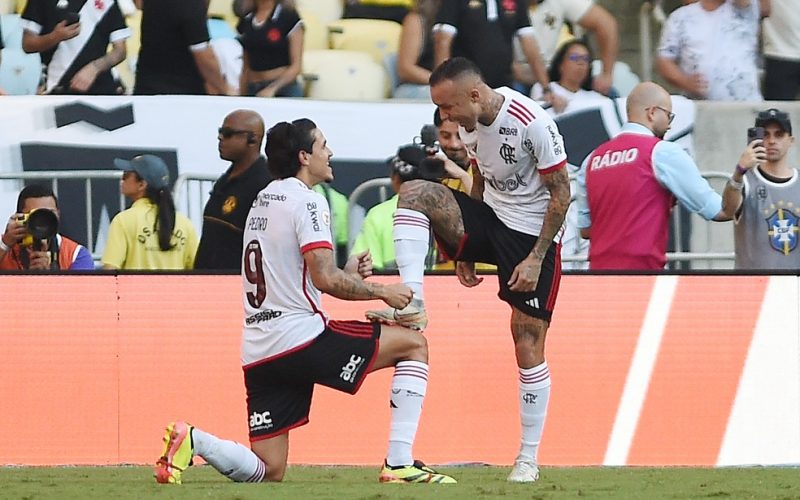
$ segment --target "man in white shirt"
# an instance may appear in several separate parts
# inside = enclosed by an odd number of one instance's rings
[[[761,101],[757,69],[759,20],[763,13],[758,0],[701,0],[676,9],[668,18],[663,30],[657,54],[656,67],[660,75],[689,98],[725,101]]]

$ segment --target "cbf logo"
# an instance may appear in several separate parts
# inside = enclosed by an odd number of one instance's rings
[[[789,210],[778,208],[770,217],[766,219],[768,226],[768,234],[772,248],[786,256],[797,247],[798,239],[798,217]]]

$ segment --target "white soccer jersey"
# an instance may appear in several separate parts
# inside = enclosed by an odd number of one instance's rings
[[[477,158],[479,168],[485,180],[483,198],[505,225],[523,233],[539,236],[550,197],[549,190],[543,185],[539,173],[549,173],[566,165],[566,154],[562,138],[554,121],[545,110],[534,101],[507,87],[495,89],[505,97],[501,110],[491,125],[485,126],[478,123],[474,132],[467,132],[463,127],[459,127],[459,133],[471,154]]]
[[[304,261],[303,253],[316,248],[333,248],[331,236],[329,207],[325,198],[312,190],[296,177],[272,181],[255,199],[245,223],[242,274],[244,310],[245,314],[241,356],[244,365],[278,355],[307,342],[319,335],[325,327],[327,317],[321,308],[321,291],[314,286]]]

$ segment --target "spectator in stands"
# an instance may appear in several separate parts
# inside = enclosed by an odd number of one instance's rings
[[[230,168],[215,182],[204,210],[202,234],[194,263],[194,269],[223,270],[231,270],[240,271],[243,246],[242,238],[246,219],[251,206],[259,191],[265,187],[271,179],[267,166],[266,158],[260,153],[265,131],[265,125],[259,114],[250,110],[236,110],[227,115],[218,131],[218,147],[220,158],[231,162]]]
[[[771,0],[770,15],[763,21],[764,55],[764,96],[766,100],[796,100],[800,87],[800,11],[797,7],[797,2],[792,0]]]
[[[303,97],[303,89],[298,80],[302,64],[304,27],[297,11],[284,0],[255,0],[255,9],[241,19],[237,27],[239,34],[238,39],[243,48],[242,72],[240,79],[240,91],[242,95],[265,97]]]
[[[473,187],[472,166],[472,161],[469,157],[466,147],[460,137],[458,130],[458,123],[451,120],[442,120],[437,106],[434,112],[434,124],[437,130],[438,143],[442,154],[437,155],[444,163],[445,177],[441,182],[451,189],[469,194]]]
[[[132,206],[116,215],[111,222],[102,259],[104,269],[147,270],[183,270],[192,268],[198,244],[195,230],[188,218],[176,212],[169,188],[169,175],[167,167],[162,159],[154,155],[146,154],[135,157],[131,160],[115,159],[113,165],[124,171],[121,183],[121,192],[133,202]]]
[[[433,66],[433,48],[432,29],[441,0],[417,0],[413,8],[403,19],[400,41],[397,56],[396,68],[399,84],[395,90],[393,97],[401,98],[430,99],[430,94],[428,82]]]
[[[759,19],[768,12],[760,8],[759,3],[766,0],[699,0],[698,2],[680,7],[673,12],[666,21],[657,53],[656,68],[662,77],[689,98],[725,101],[761,101],[757,68]]]
[[[137,5],[142,11],[141,34],[141,45],[137,65],[134,95],[179,94],[202,95],[207,94],[239,94],[228,86],[220,70],[219,62],[210,44],[207,23],[207,0],[137,0]]]
[[[532,69],[537,81],[543,84],[544,98],[559,110],[563,109],[566,104],[562,99],[554,95],[549,85],[549,80],[527,11],[527,0],[489,0],[485,3],[472,0],[443,0],[434,27],[434,68],[452,56],[461,56],[472,60],[479,68],[487,84],[493,88],[512,85],[513,38],[518,37],[523,51]]]
[[[342,18],[360,18],[386,20],[401,23],[408,12],[413,8],[414,0],[345,0]]]
[[[70,239],[57,233],[60,216],[57,197],[49,187],[34,184],[26,187],[19,193],[17,203],[17,212],[11,216],[0,241],[0,270],[95,270],[91,254],[85,247]],[[27,218],[34,210],[42,217]]]
[[[23,39],[22,46],[25,53],[40,53],[45,72],[44,94],[73,94],[114,95],[122,92],[121,87],[112,74],[111,69],[126,58],[125,40],[132,35],[115,0],[100,2],[73,1],[29,0],[22,14]],[[108,50],[109,43],[113,48]]]
[[[549,70],[550,85],[553,93],[563,98],[568,104],[564,111],[569,111],[570,103],[602,100],[604,96],[598,92],[592,90],[592,83],[591,66],[592,56],[590,48],[585,42],[576,39],[563,44],[556,53],[552,60]],[[543,100],[542,86],[537,83],[532,90],[531,97],[536,100]]]
[[[676,199],[691,211],[700,215],[707,220],[723,221],[732,219],[734,207],[722,203],[722,199],[702,177],[694,161],[678,144],[662,140],[674,117],[670,94],[653,82],[643,82],[636,86],[628,97],[626,104],[628,120],[619,135],[596,148],[584,161],[578,180],[578,226],[583,237],[592,241],[589,250],[590,269],[639,270],[659,270],[665,268],[669,215]]]
[[[607,10],[590,0],[529,0],[531,22],[541,51],[542,58],[547,66],[552,67],[552,63],[557,51],[562,30],[566,21],[574,27],[580,27],[593,34],[596,39],[602,63],[602,71],[592,81],[592,89],[607,96],[612,90],[614,65],[618,54],[619,36],[616,19]],[[514,77],[516,81],[529,86],[536,82],[529,66],[526,62],[524,55],[519,47],[515,46]]]
[[[800,239],[800,183],[798,179],[798,170],[790,165],[788,153],[795,143],[792,133],[792,125],[788,114],[773,108],[758,113],[754,126],[764,128],[764,139],[752,141],[741,157],[723,193],[725,200],[735,208],[734,226],[736,269],[784,269],[796,271],[800,268],[800,249],[797,244]]]

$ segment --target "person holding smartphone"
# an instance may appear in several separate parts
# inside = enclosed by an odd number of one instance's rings
[[[792,124],[788,114],[775,108],[770,108],[757,114],[754,128],[748,129],[748,147],[742,155],[723,193],[726,203],[734,207],[735,269],[800,269],[800,250],[797,245],[800,234],[800,183],[798,179],[798,170],[790,165],[788,154],[795,142],[792,132]]]
[[[115,0],[94,1],[82,0],[29,0],[22,15],[23,41],[23,50],[28,53],[40,53],[45,70],[44,88],[40,90],[47,94],[75,94],[112,95],[121,93],[121,87],[111,73],[111,69],[126,58],[125,40],[131,36],[131,31],[126,25],[121,11]],[[107,50],[110,43],[113,50]]]

